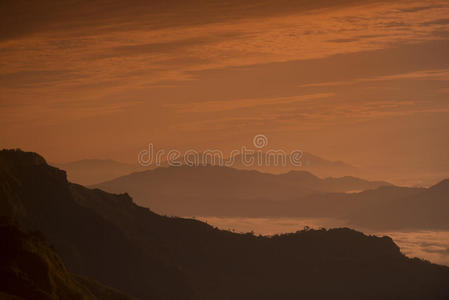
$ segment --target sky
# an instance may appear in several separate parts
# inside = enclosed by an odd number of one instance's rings
[[[51,161],[62,162],[87,158],[110,158],[123,161],[135,161],[139,151],[151,142],[161,148],[231,150],[244,144],[250,144],[254,135],[263,134],[268,137],[272,147],[303,150],[330,159],[342,160],[357,166],[423,172],[449,172],[449,1],[389,1],[311,0],[149,1],[36,1],[0,1],[0,148],[17,148],[39,152]]]

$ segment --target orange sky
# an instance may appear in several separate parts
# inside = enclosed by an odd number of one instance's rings
[[[104,157],[127,161],[135,161],[138,151],[151,142],[161,147],[196,148],[221,147],[224,151],[250,143],[254,134],[266,134],[273,144],[288,148],[296,148],[332,159],[341,159],[356,165],[420,169],[427,171],[449,168],[449,3],[445,1],[332,1],[328,0],[288,1],[247,0],[215,1],[95,1],[69,1],[65,2],[44,0],[31,3],[24,1],[3,1],[0,5],[0,146],[40,152],[51,161],[66,161],[87,158]]]

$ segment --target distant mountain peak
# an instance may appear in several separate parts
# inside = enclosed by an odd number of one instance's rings
[[[67,171],[68,177],[70,181],[85,185],[89,185],[94,184],[128,174],[142,169],[142,167],[136,164],[129,164],[109,159],[84,159],[65,163],[53,163],[52,165],[64,170]]]
[[[449,192],[449,178],[447,179],[445,179],[434,185],[428,190],[432,191],[442,191]]]

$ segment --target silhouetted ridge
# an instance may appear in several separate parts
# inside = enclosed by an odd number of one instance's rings
[[[270,237],[240,234],[218,229],[196,220],[161,216],[135,204],[127,194],[114,195],[97,189],[93,190],[61,180],[59,175],[49,166],[32,166],[12,163],[15,167],[8,170],[1,169],[0,195],[1,213],[30,228],[42,231],[60,254],[69,271],[97,280],[141,299],[316,299],[377,299],[449,299],[449,268],[405,257],[391,239],[365,235],[349,229],[307,230]],[[21,159],[18,155],[7,159]]]
[[[36,153],[32,152],[25,152],[19,149],[4,149],[0,151],[0,163],[2,168],[9,168],[21,166],[36,166],[47,165],[47,164],[44,158]]]
[[[319,180],[319,177],[318,177],[311,173],[307,171],[290,171],[284,174],[280,174],[279,176],[284,176],[288,177],[289,176],[293,176],[306,180]]]
[[[375,190],[367,191],[352,196],[355,203],[360,203],[347,215],[352,225],[354,224],[377,229],[387,230],[410,229],[426,230],[433,229],[449,229],[449,180],[443,180],[443,181],[429,188],[383,187]]]
[[[233,167],[240,169],[256,169],[260,171],[278,174],[285,173],[291,170],[300,171],[308,171],[323,177],[334,176],[355,175],[361,172],[358,169],[341,161],[330,161],[314,155],[310,153],[304,152],[301,158],[301,166],[295,166],[289,163],[291,160],[290,154],[284,157],[284,164],[278,156],[278,161],[276,164],[273,156],[265,156],[268,154],[264,153],[264,157],[268,157],[268,163],[262,164],[261,165],[255,164],[248,166],[243,162],[243,158],[240,154],[234,157],[235,161]],[[245,155],[247,161],[251,160],[258,161],[257,154],[250,155]]]
[[[119,193],[128,192],[138,204],[149,207],[159,213],[171,215],[230,216],[273,216],[278,215],[288,207],[290,212],[298,211],[294,203],[299,203],[301,198],[315,194],[336,193],[371,189],[390,184],[386,182],[376,181],[369,181],[352,177],[332,178],[322,179],[306,171],[292,171],[285,174],[274,175],[253,170],[241,170],[227,167],[211,166],[182,166],[180,167],[169,167],[137,172],[124,176],[93,186],[110,192]]]
[[[37,164],[20,162],[23,157],[30,158],[39,156],[19,151],[0,152],[0,159],[8,161],[8,169],[1,168],[0,196],[0,213],[12,218],[27,230],[31,229],[43,232],[49,239],[63,259],[70,271],[96,280],[142,299],[161,298],[164,294],[168,298],[173,299],[182,298],[189,299],[191,292],[184,282],[183,276],[175,266],[168,266],[157,258],[149,256],[136,243],[114,224],[107,221],[94,211],[79,204],[76,197],[73,193],[73,185],[67,182],[64,171],[55,168],[42,163]],[[109,194],[107,199],[113,203],[130,203],[131,199],[126,195],[113,195]],[[171,288],[176,285],[176,289]]]

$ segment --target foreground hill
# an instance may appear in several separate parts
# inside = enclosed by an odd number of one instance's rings
[[[68,272],[60,258],[55,252],[39,234],[35,233],[25,233],[9,222],[5,219],[0,219],[0,237],[2,242],[0,245],[0,259],[1,263],[0,272],[0,299],[40,299],[44,300],[59,299],[77,299],[92,300],[101,299],[122,300],[133,299],[114,290],[104,286],[94,281],[77,276]]]
[[[106,220],[92,210],[79,204],[73,193],[74,186],[67,181],[65,172],[48,165],[42,157],[36,154],[17,151],[0,151],[0,207],[1,215],[9,216],[26,229],[37,230],[41,231],[55,247],[69,270],[74,273],[96,280],[142,299],[160,298],[165,297],[173,299],[188,299],[191,292],[185,283],[185,279],[175,266],[168,266],[153,256],[149,255],[139,247],[139,245],[114,224]],[[109,201],[131,201],[127,196],[110,195]],[[173,289],[173,284],[178,289]]]
[[[226,215],[248,211],[263,214],[270,211],[270,207],[265,210],[264,203],[282,204],[282,202],[292,200],[314,194],[319,194],[371,189],[391,184],[384,182],[373,182],[351,177],[331,178],[321,179],[306,171],[294,171],[284,174],[275,175],[246,170],[240,170],[224,167],[206,166],[190,167],[185,166],[181,167],[170,167],[138,172],[93,186],[106,191],[117,193],[127,192],[135,199],[138,204],[149,207],[158,212],[173,215]]]
[[[369,236],[349,229],[317,230],[305,230],[290,234],[267,237],[233,233],[216,229],[202,222],[187,219],[163,217],[137,205],[126,195],[114,195],[98,190],[93,190],[67,182],[64,172],[47,165],[44,159],[36,154],[17,151],[1,151],[0,156],[0,211],[25,226],[42,231],[53,245],[71,271],[107,284],[141,299],[389,299],[447,299],[449,295],[449,268],[405,257],[390,238]]]

